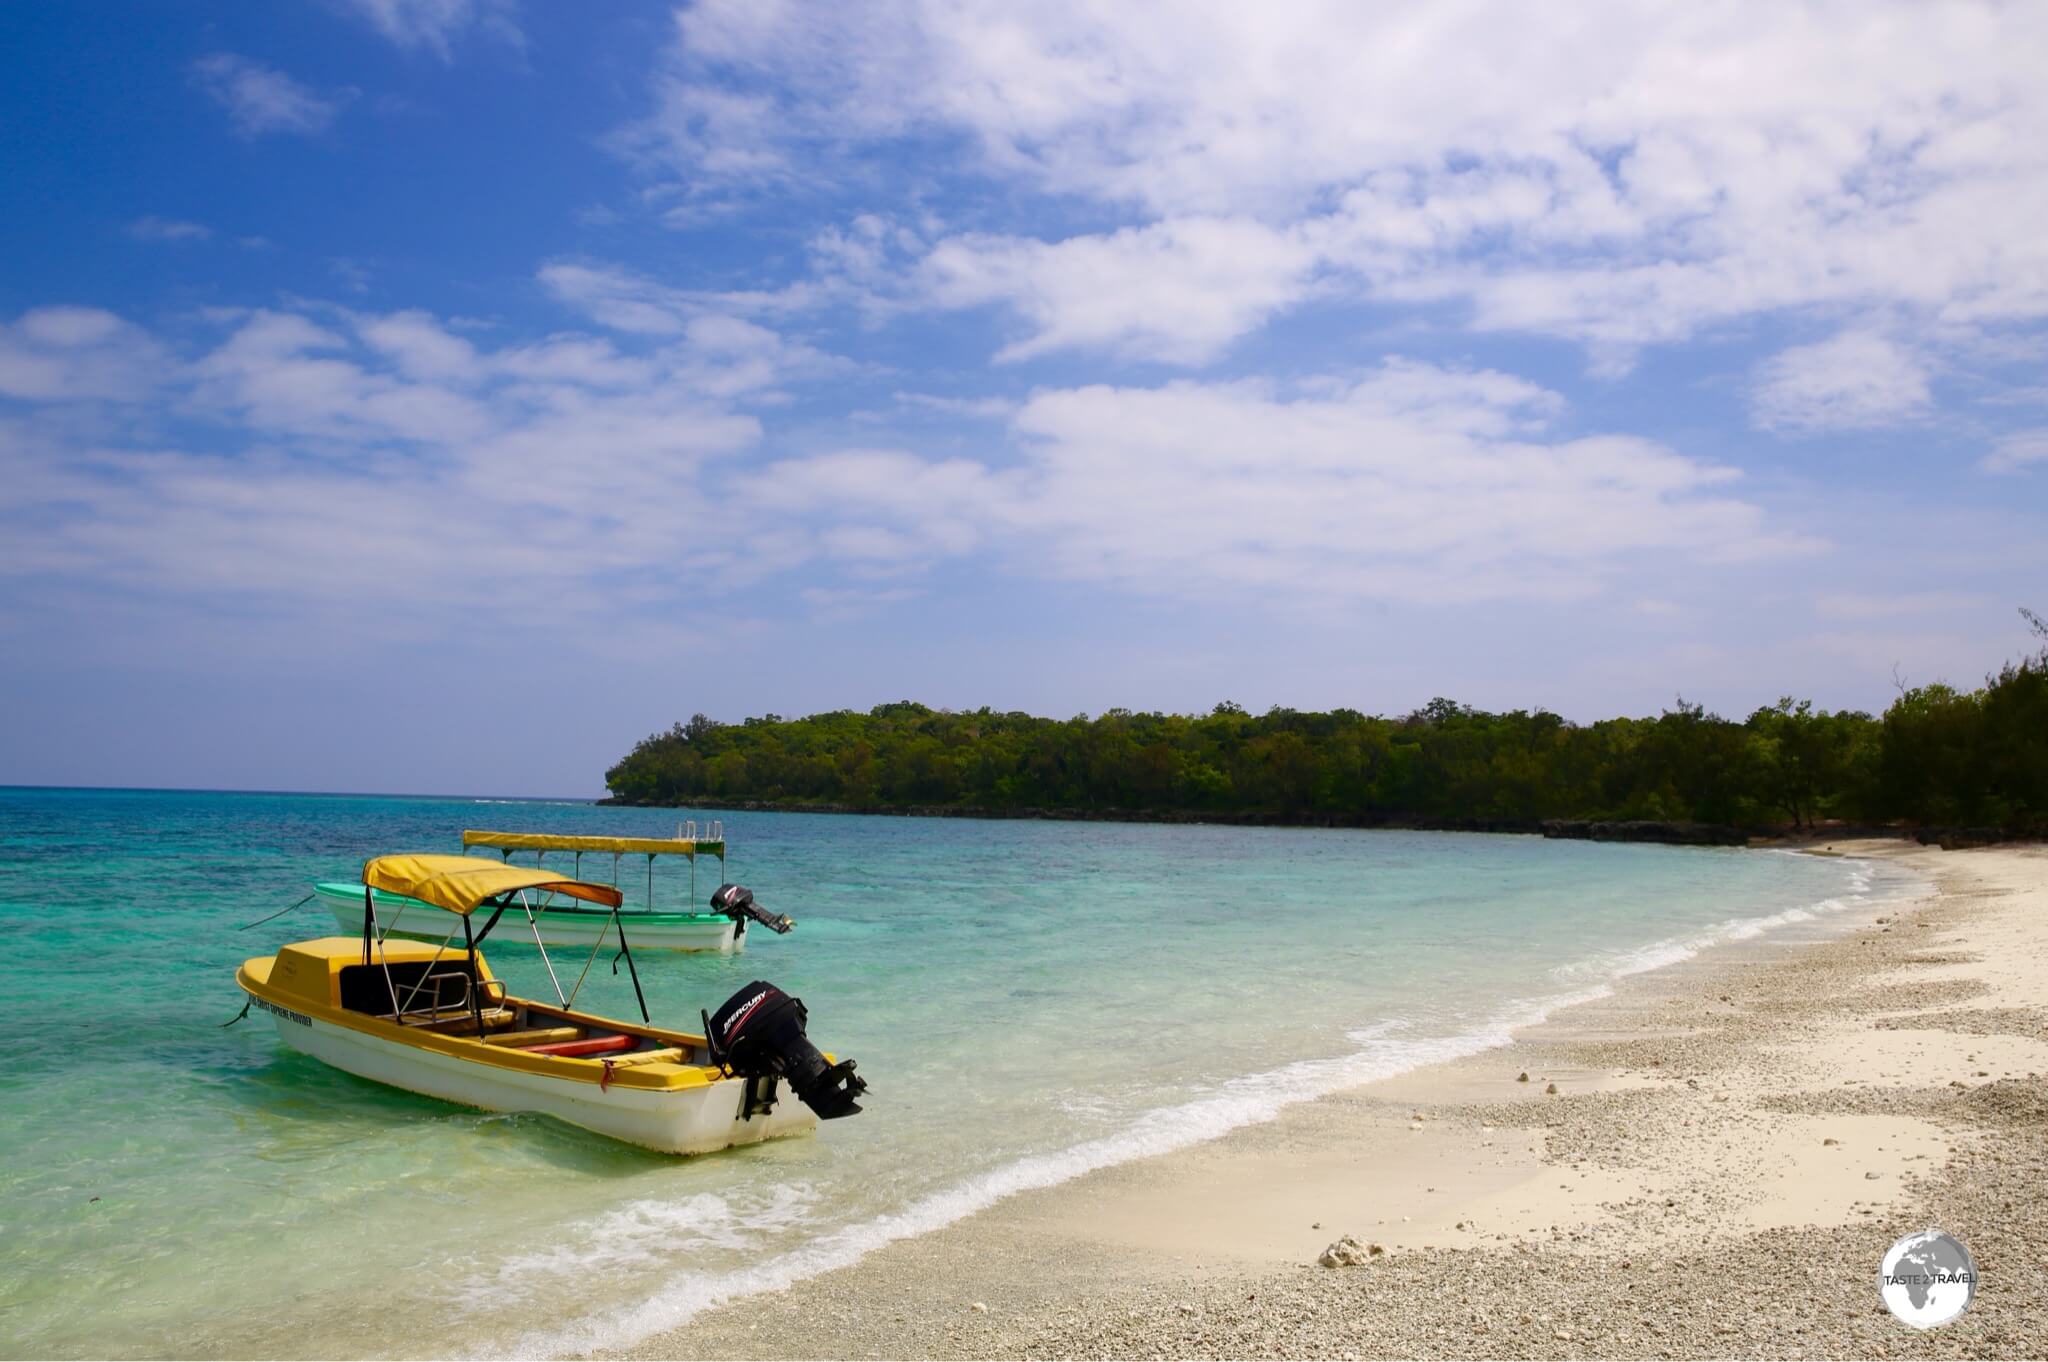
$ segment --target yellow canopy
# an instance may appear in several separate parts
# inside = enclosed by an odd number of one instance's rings
[[[505,865],[477,857],[428,854],[407,854],[376,857],[365,864],[362,881],[370,887],[399,894],[466,916],[480,904],[503,893],[525,889],[540,889],[616,908],[623,901],[620,891],[610,886],[563,879],[558,873],[537,867]]]
[[[699,851],[723,857],[723,840],[626,838],[465,830],[462,835],[464,847],[482,846],[505,850],[631,853],[684,855],[693,858]]]

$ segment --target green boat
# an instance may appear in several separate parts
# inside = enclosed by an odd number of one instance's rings
[[[629,856],[646,856],[646,902],[637,909],[621,907],[619,917],[634,947],[729,954],[744,950],[749,924],[763,925],[780,934],[794,927],[793,919],[761,909],[743,887],[722,883],[708,911],[657,911],[653,909],[656,858],[680,856],[692,864],[690,900],[694,900],[695,860],[698,855],[717,856],[722,881],[726,846],[723,836],[663,839],[594,837],[464,830],[462,847],[496,850],[508,864],[515,853],[532,852],[537,866],[551,853],[574,858],[567,878],[583,880],[583,858],[611,856],[611,882],[618,887]],[[563,896],[548,895],[531,904],[529,933],[537,945],[593,947],[616,936],[611,909],[593,907]],[[383,889],[369,890],[381,931],[393,936],[439,942],[446,929],[446,915],[430,905]],[[340,881],[317,883],[315,893],[346,934],[360,935],[364,929],[365,885]],[[524,933],[514,932],[505,939],[516,943]]]

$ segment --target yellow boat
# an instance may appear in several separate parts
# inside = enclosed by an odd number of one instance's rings
[[[818,1121],[856,1113],[866,1085],[848,1061],[820,1053],[806,1037],[803,1003],[762,980],[750,984],[705,1017],[702,1034],[652,1027],[618,911],[621,895],[614,886],[565,879],[558,872],[475,857],[423,854],[376,857],[363,867],[363,935],[306,940],[244,962],[235,978],[254,1006],[274,1017],[281,1038],[295,1049],[358,1076],[459,1104],[493,1111],[542,1113],[619,1140],[674,1154],[698,1153],[812,1130]],[[556,1003],[513,997],[492,973],[479,948],[508,910],[535,916],[534,894],[557,895],[608,908],[644,1021],[638,1025],[577,1011],[542,947]],[[438,945],[390,936],[378,923],[378,890],[451,913],[449,933]],[[471,920],[480,908],[490,912],[480,931]]]

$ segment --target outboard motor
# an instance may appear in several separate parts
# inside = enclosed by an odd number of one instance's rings
[[[739,924],[743,932],[748,919],[758,922],[779,934],[787,934],[795,925],[794,920],[788,916],[771,912],[757,904],[751,891],[740,885],[728,883],[720,886],[710,899],[710,905],[714,911],[727,915]]]
[[[749,1082],[743,1117],[771,1108],[775,1079],[786,1077],[799,1099],[826,1121],[861,1111],[857,1100],[867,1089],[866,1081],[854,1075],[855,1061],[848,1059],[830,1065],[806,1036],[807,1012],[802,1003],[766,981],[756,981],[737,992],[704,1021],[713,1059]]]

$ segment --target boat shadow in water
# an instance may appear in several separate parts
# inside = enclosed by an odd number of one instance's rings
[[[220,1087],[242,1110],[238,1123],[265,1137],[261,1157],[286,1163],[332,1158],[340,1148],[366,1141],[387,1150],[396,1145],[446,1146],[452,1139],[484,1162],[545,1162],[567,1171],[600,1176],[628,1177],[677,1165],[674,1156],[609,1139],[542,1114],[494,1112],[467,1107],[361,1078],[296,1052],[285,1052],[224,1082]]]

